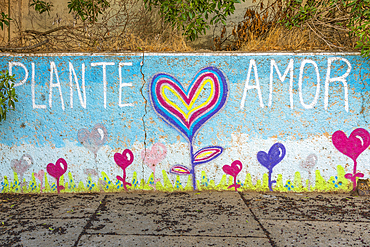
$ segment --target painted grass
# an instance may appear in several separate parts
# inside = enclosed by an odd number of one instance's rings
[[[318,169],[315,173],[315,186],[309,186],[309,180],[303,181],[299,172],[296,172],[293,181],[289,180],[284,181],[283,176],[279,174],[273,191],[280,192],[307,192],[311,191],[322,192],[347,192],[351,190],[352,184],[344,177],[345,173],[344,168],[338,164],[336,176],[332,176],[326,181],[321,175]],[[105,172],[101,172],[101,177],[95,182],[90,176],[85,183],[80,180],[77,185],[69,171],[68,176],[63,175],[60,179],[60,184],[66,188],[60,192],[62,193],[95,192],[125,192],[122,183],[118,180],[111,180]],[[6,175],[1,183],[1,193],[41,193],[41,183],[37,181],[33,173],[31,181],[26,181],[24,178],[21,184],[16,173],[14,173],[14,178],[11,182]],[[199,191],[214,190],[234,190],[234,188],[228,189],[228,186],[233,185],[233,177],[225,175],[224,174],[217,185],[214,180],[208,180],[206,173],[202,170],[200,180],[196,180]],[[161,181],[156,183],[155,187],[157,191],[167,192],[178,191],[192,191],[191,178],[189,175],[186,185],[182,184],[178,175],[176,180],[173,184],[164,170],[162,172],[163,177]],[[237,181],[241,186],[237,191],[249,191],[268,192],[268,173],[263,174],[263,177],[254,184],[250,173],[248,173],[245,178],[244,182],[240,180]],[[150,176],[147,181],[137,179],[137,173],[134,172],[131,182],[132,186],[128,186],[128,190],[154,190],[154,185],[153,172]],[[56,182],[47,180],[49,179],[45,172],[42,188],[42,193],[57,193]]]

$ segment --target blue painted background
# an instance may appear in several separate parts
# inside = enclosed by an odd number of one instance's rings
[[[163,142],[167,145],[177,145],[185,141],[181,135],[161,120],[153,111],[149,101],[148,82],[155,73],[162,72],[171,74],[186,86],[192,81],[194,75],[203,67],[211,65],[221,69],[229,80],[229,97],[225,107],[220,113],[205,124],[196,137],[195,146],[220,145],[226,148],[232,148],[232,134],[245,134],[251,139],[267,140],[271,138],[279,142],[304,140],[313,136],[330,135],[340,129],[348,134],[355,128],[369,128],[369,62],[358,55],[344,54],[321,55],[299,54],[258,54],[254,55],[242,54],[227,55],[197,54],[182,55],[170,54],[97,55],[75,55],[71,54],[59,55],[35,55],[15,56],[2,54],[0,66],[2,71],[7,70],[10,62],[21,62],[27,67],[29,74],[27,82],[15,89],[20,98],[15,110],[8,115],[7,120],[0,124],[2,152],[7,154],[1,159],[2,175],[9,173],[9,160],[4,158],[18,158],[22,153],[18,147],[25,145],[36,148],[33,155],[37,158],[40,167],[55,161],[56,155],[52,152],[68,145],[82,146],[77,140],[77,131],[82,128],[90,129],[97,123],[103,123],[108,131],[108,139],[106,144],[111,150],[130,148],[136,143],[144,143],[144,123],[147,137],[145,141],[148,146],[159,141]],[[303,59],[311,59],[318,64],[320,75],[320,96],[314,109],[304,109],[299,101],[298,90],[298,78],[300,66]],[[328,111],[324,111],[324,102],[325,80],[329,57],[341,57],[347,59],[353,67],[348,78],[349,113],[345,111],[343,86],[341,82],[334,82],[330,84]],[[290,109],[289,90],[289,73],[283,84],[274,71],[274,86],[272,106],[268,107],[271,58],[275,60],[281,73],[285,71],[290,59],[294,59],[294,108]],[[81,87],[81,73],[82,63],[86,65],[85,79],[87,104],[86,109],[81,107],[75,85],[73,83],[73,110],[70,106],[69,61],[73,64]],[[248,90],[244,108],[240,109],[244,88],[251,58],[256,60],[264,107],[260,107],[257,90]],[[304,71],[303,90],[303,97],[306,104],[312,103],[316,89],[316,77],[313,66],[307,64]],[[58,87],[53,88],[52,101],[52,108],[49,107],[50,61],[55,62],[60,80],[65,108],[63,112]],[[119,107],[119,79],[118,66],[120,62],[126,63],[131,62],[133,66],[123,66],[122,71],[123,83],[132,83],[132,87],[122,87],[122,103],[131,103],[135,106]],[[91,63],[114,62],[113,66],[107,65],[107,107],[104,109],[102,66],[91,67]],[[35,63],[35,100],[37,105],[46,105],[46,109],[33,109],[31,90],[31,63]],[[331,78],[345,74],[347,63],[335,61],[331,68]],[[69,161],[75,165],[74,169],[78,169],[79,157],[86,154],[73,154],[73,149]],[[19,80],[25,77],[23,68],[14,66],[13,72]],[[252,71],[250,85],[255,85],[255,75]],[[239,157],[228,157],[233,161]],[[98,165],[104,170],[104,164]],[[338,151],[337,156],[343,156]],[[112,159],[111,153],[108,158]]]

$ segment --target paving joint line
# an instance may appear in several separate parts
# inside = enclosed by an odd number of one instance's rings
[[[91,223],[96,217],[99,210],[103,207],[105,207],[106,203],[106,198],[107,200],[108,195],[105,195],[103,199],[101,200],[99,205],[95,211],[89,218],[86,224],[81,232],[78,237],[74,245],[72,246],[77,247],[78,244],[82,236],[83,235],[87,234],[86,230],[92,225]]]
[[[277,247],[276,243],[273,241],[270,235],[270,232],[268,231],[267,230],[262,224],[252,210],[249,205],[248,201],[246,200],[241,192],[238,192],[241,198],[250,211],[255,220],[257,221],[260,226],[267,237],[272,247]]]
[[[302,220],[296,219],[290,219],[272,218],[261,218],[262,220],[266,220],[283,221],[288,221],[305,222],[324,222],[328,222],[345,223],[366,223],[370,224],[370,221],[353,221],[345,220],[347,221],[339,220],[331,220],[313,219]]]
[[[53,219],[57,220],[61,220],[76,219],[85,219],[91,217],[89,216],[82,217],[75,216],[77,217],[37,217],[31,218],[27,217],[21,218],[13,218],[10,220],[53,220]]]
[[[163,237],[202,237],[221,238],[254,238],[265,239],[269,237],[253,236],[249,236],[244,235],[238,236],[216,235],[203,235],[195,234],[191,235],[169,234],[134,234],[136,233],[128,234],[120,234],[112,232],[108,232],[110,233],[88,233],[85,235],[108,235],[127,236],[144,236]]]

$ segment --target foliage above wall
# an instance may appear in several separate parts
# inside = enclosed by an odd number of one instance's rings
[[[10,110],[15,110],[15,102],[18,102],[18,97],[15,91],[14,84],[15,86],[15,75],[11,76],[10,76],[8,71],[4,72],[6,73],[0,72],[0,122],[4,120],[6,120],[7,114]]]
[[[47,20],[39,23],[43,30],[21,30],[19,23],[23,22],[5,11],[1,11],[0,22],[0,28],[6,26],[12,29],[9,33],[11,39],[5,40],[0,47],[2,51],[46,51],[50,52],[61,51],[92,51],[96,52],[107,51],[188,51],[194,48],[195,43],[187,42],[196,40],[207,32],[207,39],[213,38],[214,44],[201,47],[202,49],[251,51],[292,50],[318,50],[347,51],[360,50],[363,56],[368,57],[370,52],[369,33],[370,17],[369,13],[370,5],[369,1],[345,0],[326,0],[322,1],[306,0],[278,0],[267,3],[263,0],[252,0],[252,6],[247,9],[243,18],[242,17],[234,24],[227,18],[234,14],[235,6],[241,0],[205,0],[201,1],[191,0],[184,1],[176,0],[144,0],[146,9],[141,1],[127,0],[71,0],[66,7],[71,15],[61,17],[53,7],[53,1],[32,0],[29,7],[31,12],[39,14],[41,20]],[[19,11],[15,6],[11,6],[13,11]],[[233,31],[228,29],[234,25]]]
[[[177,27],[182,29],[185,36],[191,40],[195,40],[201,33],[205,34],[207,29],[208,31],[211,25],[221,22],[226,26],[226,18],[235,12],[235,4],[242,2],[239,0],[205,0],[201,1],[195,0],[185,0],[187,1],[179,0],[143,0],[150,11],[153,6],[158,6],[162,17],[168,22]]]

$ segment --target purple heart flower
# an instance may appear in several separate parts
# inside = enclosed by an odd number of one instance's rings
[[[280,162],[282,161],[285,156],[286,152],[286,150],[283,144],[279,143],[275,143],[270,149],[268,153],[261,151],[257,153],[257,159],[261,164],[262,165],[267,168],[269,172],[269,176],[268,180],[269,190],[272,191],[272,184],[277,182],[275,180],[271,181],[272,170],[274,166],[275,166]]]

